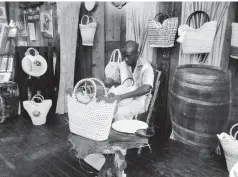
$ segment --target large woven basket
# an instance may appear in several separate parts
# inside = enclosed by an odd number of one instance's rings
[[[164,20],[162,24],[154,19],[148,21],[148,38],[150,47],[159,47],[163,48],[172,47],[174,46],[175,37],[177,32],[178,22],[178,18],[176,17],[171,18],[170,19],[168,15],[166,20]],[[167,15],[165,14],[158,13],[155,17],[156,18],[157,15]]]
[[[101,84],[104,90],[104,95],[102,96],[107,96],[107,92],[105,87],[103,83],[97,79],[93,78],[83,79],[78,82],[75,87],[73,91],[72,96],[68,94],[67,96],[68,104],[69,128],[72,133],[94,140],[99,141],[103,141],[107,139],[109,135],[113,118],[115,106],[116,106],[116,101],[112,103],[107,102],[102,99],[99,101],[97,101],[97,89],[96,82]]]
[[[228,171],[230,172],[230,171],[234,165],[238,162],[238,139],[237,141],[238,135],[238,130],[236,133],[233,133],[233,129],[237,126],[238,126],[238,122],[237,124],[233,125],[230,130],[230,135],[226,134],[227,133],[222,133],[219,135],[217,135],[219,139],[223,149],[225,155],[227,166]],[[234,136],[232,135],[234,134]]]
[[[206,53],[210,53],[210,52],[212,48],[217,28],[217,21],[210,21],[210,19],[206,12],[200,11],[196,11],[190,15],[187,20],[186,24],[179,26],[178,31],[179,36],[180,36],[177,40],[178,43],[179,41],[182,45],[182,50],[184,54],[193,54]],[[196,13],[201,12],[207,16],[208,16],[209,21],[203,24],[200,28],[196,29],[190,26],[190,19],[191,21],[193,15],[198,14]]]
[[[82,45],[87,46],[93,46],[94,38],[96,30],[97,24],[97,23],[93,17],[91,16],[84,15],[81,20],[81,24],[79,24],[80,32],[81,30],[82,41]],[[83,20],[86,16],[87,20],[86,24],[83,24]],[[90,19],[94,20],[91,22],[89,22]]]
[[[231,52],[230,57],[235,58],[233,59],[238,59],[238,23],[232,23],[232,29],[231,44]]]

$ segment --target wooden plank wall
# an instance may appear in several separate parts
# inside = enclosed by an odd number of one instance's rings
[[[238,123],[238,60],[230,58],[229,67],[230,72],[231,70],[232,76],[232,89],[231,93],[232,100],[232,104],[230,112],[230,118],[227,129],[228,128],[229,129],[233,124]],[[235,18],[234,22],[238,23],[238,2],[235,2],[236,6],[232,6],[235,7],[236,7],[235,14]]]
[[[35,41],[31,41],[29,37],[29,35],[26,37],[21,37],[20,41],[21,40],[27,41],[28,46],[54,46],[56,47],[58,42],[57,42],[59,37],[58,30],[57,19],[56,8],[56,4],[51,5],[47,3],[46,3],[41,6],[40,7],[40,11],[42,11],[52,9],[53,11],[53,24],[54,32],[53,30],[54,36],[53,38],[47,38],[43,36],[40,30],[40,21],[35,22],[36,35],[36,39]],[[19,21],[23,21],[23,16],[22,9],[19,8],[19,2],[6,2],[8,3],[9,13],[9,20]]]

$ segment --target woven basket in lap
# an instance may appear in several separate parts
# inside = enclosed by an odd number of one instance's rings
[[[82,45],[87,46],[93,46],[93,43],[96,30],[97,26],[97,23],[93,17],[91,16],[84,15],[81,20],[81,24],[79,24],[80,32],[81,30],[82,41]],[[86,24],[83,24],[83,20],[86,16],[87,20]],[[94,21],[90,22],[89,23],[90,18]]]
[[[182,44],[182,50],[184,54],[193,54],[206,53],[210,53],[210,52],[212,48],[217,28],[217,21],[210,21],[210,19],[206,12],[200,11],[196,11],[190,15],[187,20],[186,24],[179,26],[178,31],[179,36],[181,36],[176,40]],[[199,28],[195,29],[189,26],[193,15],[194,15],[199,12],[201,12],[206,15],[209,20],[205,23]]]
[[[108,103],[103,100],[97,102],[97,89],[96,82],[100,84],[104,92],[104,96],[107,96],[107,92],[104,84],[100,81],[94,78],[87,79],[83,79],[79,81],[76,85],[72,94],[73,96],[67,95],[68,105],[69,127],[71,132],[78,135],[94,140],[99,141],[103,141],[107,139],[109,135],[113,118],[115,106],[116,106],[116,101],[112,103]],[[80,89],[83,90],[84,91],[80,91]]]
[[[238,130],[235,134],[233,131],[233,130],[237,125],[238,127],[238,123],[234,125],[233,125],[230,130],[230,135],[229,135],[225,133],[221,133],[220,135],[217,135],[220,142],[224,151],[225,156],[226,160],[227,166],[228,171],[230,171],[234,165],[238,162],[238,139],[237,141],[238,135]]]
[[[231,52],[230,57],[235,58],[233,59],[238,59],[238,23],[232,23],[232,29],[231,44]]]
[[[166,20],[165,19],[161,25],[161,23],[154,20],[149,20],[148,23],[148,38],[150,47],[159,47],[163,48],[172,47],[174,46],[175,37],[177,32],[178,23],[178,19],[177,17],[169,18],[170,17],[168,15],[159,13],[154,17],[156,18],[157,15],[166,15],[168,17]]]

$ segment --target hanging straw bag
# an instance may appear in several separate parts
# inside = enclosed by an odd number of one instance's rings
[[[235,127],[238,126],[238,122],[237,124],[233,125],[230,130],[230,134],[229,136],[226,132],[225,134],[224,132],[217,136],[221,144],[224,151],[225,156],[226,160],[227,166],[228,171],[230,172],[230,171],[234,165],[238,162],[238,139],[237,141],[238,135],[238,130],[233,137],[233,132],[232,132]]]
[[[189,16],[185,25],[181,25],[178,29],[178,35],[180,36],[177,40],[178,43],[179,41],[182,45],[182,50],[184,54],[191,54],[206,53],[210,53],[210,52],[212,48],[217,27],[217,21],[210,21],[210,19],[207,13],[202,11],[196,11]],[[190,21],[195,14],[200,13],[206,14],[205,15],[208,20],[208,22],[204,23],[200,28],[196,29],[190,27]]]
[[[80,32],[81,30],[82,41],[82,45],[87,46],[93,46],[93,43],[96,30],[97,26],[97,23],[95,19],[91,16],[84,15],[81,20],[81,24],[79,24]],[[83,20],[86,16],[87,20],[86,24],[83,24]],[[90,18],[94,21],[90,22],[89,23]]]
[[[94,140],[99,141],[103,141],[107,139],[109,135],[114,114],[114,110],[116,105],[116,101],[112,103],[107,102],[102,99],[98,102],[96,97],[107,96],[107,92],[105,87],[103,83],[97,79],[93,78],[88,79],[82,79],[76,84],[72,94],[72,96],[68,94],[67,96],[68,104],[69,128],[72,133]],[[96,83],[103,87],[103,95],[97,94],[97,87]]]
[[[158,13],[153,20],[149,20],[148,23],[148,38],[150,46],[151,47],[163,47],[161,48],[173,47],[174,45],[175,37],[177,32],[178,22],[178,18],[176,17],[170,18],[170,16],[166,14],[160,13]],[[160,16],[164,16],[166,18],[161,25],[160,21],[159,23],[155,20],[158,15]]]
[[[45,124],[47,115],[52,105],[52,100],[49,99],[45,100],[43,96],[38,94],[37,93],[31,100],[27,101],[23,101],[23,106],[24,108],[28,113],[32,120],[32,123],[35,125],[40,125]],[[35,98],[36,99],[40,100],[40,103],[35,102]]]
[[[238,23],[232,23],[232,29],[231,44],[231,52],[230,57],[236,59],[238,59]]]
[[[119,66],[122,61],[121,57],[121,53],[119,49],[115,49],[112,53],[109,61],[106,67],[105,68],[105,74],[106,78],[109,78],[115,81],[118,81],[120,77],[120,75]],[[116,52],[117,54],[117,62],[116,59]]]

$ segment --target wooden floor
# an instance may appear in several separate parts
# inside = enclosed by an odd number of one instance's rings
[[[74,158],[73,152],[69,151],[70,145],[67,140],[69,132],[68,127],[67,116],[52,116],[44,126],[33,126],[30,120],[22,118],[16,118],[7,120],[6,122],[0,125],[0,177],[76,177],[97,176],[94,174],[89,173],[85,171],[93,172],[88,166],[83,165],[84,170],[80,167],[78,159]],[[228,177],[224,159],[221,158],[213,154],[208,156],[189,147],[171,140],[162,147],[158,140],[152,140],[153,148],[153,155],[137,156],[134,151],[129,151],[127,157],[128,167],[126,171],[128,177],[178,177]]]

